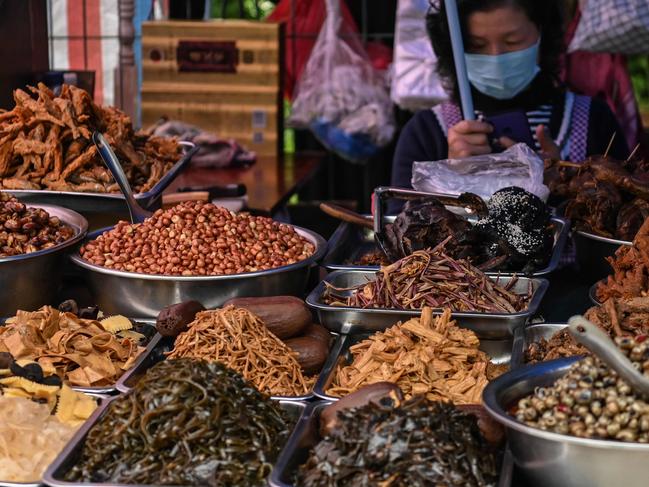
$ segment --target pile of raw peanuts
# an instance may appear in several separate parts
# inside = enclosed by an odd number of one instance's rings
[[[269,218],[252,216],[246,213],[236,214],[210,203],[192,201],[182,203],[165,210],[158,210],[140,225],[121,221],[113,228],[82,247],[81,256],[90,263],[117,270],[149,274],[191,276],[226,275],[266,270],[291,264],[303,260],[314,253],[314,245],[300,235],[290,226],[276,222]]]

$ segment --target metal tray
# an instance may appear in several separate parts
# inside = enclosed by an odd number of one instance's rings
[[[107,401],[99,408],[95,412],[87,422],[83,424],[63,450],[48,468],[43,477],[45,484],[55,487],[68,487],[80,485],[84,486],[111,487],[132,487],[133,484],[100,483],[84,482],[83,483],[71,482],[63,480],[65,475],[78,461],[87,436],[92,428],[104,417],[110,404],[122,396],[117,396]],[[301,421],[306,407],[304,403],[285,401],[279,401],[282,408],[286,410],[295,422],[292,433],[287,441],[288,442],[293,435],[296,427]],[[143,485],[140,487],[156,487],[151,485]]]
[[[344,335],[338,336],[314,387],[314,393],[317,398],[332,402],[341,398],[329,395],[325,391],[329,386],[339,365],[348,365],[351,361],[351,354],[349,351],[350,347],[372,336],[372,333],[362,333],[364,334]],[[486,353],[494,364],[509,364],[511,356],[513,341],[511,336],[507,339],[499,340],[480,340],[480,349]]]
[[[421,315],[421,310],[378,309],[330,306],[322,303],[321,297],[325,289],[325,282],[341,288],[350,287],[364,283],[374,278],[376,271],[343,270],[333,272],[310,293],[306,300],[307,304],[318,312],[318,322],[331,331],[345,334],[380,331],[393,325],[397,322]],[[526,292],[531,282],[533,294],[527,309],[521,312],[509,314],[501,314],[466,312],[455,312],[451,315],[460,322],[462,326],[475,332],[480,339],[506,339],[512,337],[515,328],[524,325],[531,316],[536,312],[549,284],[546,279],[519,277],[513,289],[514,292]],[[508,283],[512,276],[487,275],[496,282]]]
[[[190,300],[198,300],[208,309],[219,307],[230,298],[287,295],[302,296],[307,285],[310,271],[326,252],[326,241],[316,233],[293,225],[296,232],[314,245],[315,249],[313,255],[296,263],[268,270],[229,275],[205,276],[177,276],[142,274],[110,269],[89,263],[80,257],[78,252],[69,257],[86,282],[92,295],[93,300],[104,312],[129,316],[140,316],[157,317],[159,311],[170,304]],[[103,229],[89,234],[87,240],[92,240],[108,229]]]
[[[77,391],[92,395],[104,395],[108,396],[116,394],[119,392],[118,385],[125,377],[132,374],[139,363],[156,348],[160,337],[160,336],[157,332],[150,340],[145,348],[136,360],[132,367],[125,371],[115,384],[107,386],[88,387],[80,386],[69,386],[73,389]],[[150,326],[155,326],[155,321],[148,319],[139,319],[131,318],[131,320],[140,323],[146,324]],[[0,318],[0,326],[3,326],[7,318]]]
[[[0,487],[39,487],[43,485],[42,479],[40,482],[14,482],[0,481]],[[91,421],[98,410],[102,408],[105,402],[110,400],[109,396],[98,394],[87,394],[96,398],[98,403],[98,406],[94,413],[90,417],[87,422]],[[80,429],[83,428],[84,425],[80,425]]]
[[[145,374],[147,370],[165,359],[165,353],[172,350],[174,344],[172,339],[163,337],[159,333],[153,338],[156,342],[155,346],[147,349],[146,355],[142,354],[132,368],[120,378],[116,385],[118,391],[124,393],[130,392],[135,386],[140,378]],[[312,390],[309,393],[301,396],[271,396],[272,400],[287,401],[302,402],[310,400],[315,396]],[[332,345],[328,353],[331,354],[336,342],[333,340],[337,337],[332,336]],[[326,362],[320,373],[325,370]]]
[[[511,358],[511,369],[514,370],[526,364],[525,357],[525,353],[530,344],[539,342],[542,338],[548,340],[556,333],[569,326],[565,323],[541,323],[522,327],[516,330],[514,337],[514,341]]]
[[[126,204],[122,193],[93,193],[45,190],[2,190],[14,195],[24,202],[35,205],[47,204],[63,206],[81,213],[112,212],[126,211]],[[134,195],[139,204],[146,209],[151,210],[158,209],[161,205],[162,192],[169,186],[190,161],[199,148],[190,142],[181,141],[180,144],[184,146],[185,152],[181,159],[147,192]]]
[[[328,241],[328,251],[320,265],[331,272],[338,270],[378,270],[379,266],[361,266],[352,264],[369,252],[377,249],[374,239],[374,231],[346,222],[342,222]],[[554,244],[552,254],[547,266],[532,273],[531,277],[538,277],[545,276],[557,269],[570,231],[570,224],[566,219],[552,216],[551,221],[553,229]],[[509,271],[501,271],[501,274],[509,274]],[[394,217],[388,219],[393,222]]]
[[[292,487],[296,486],[294,477],[299,466],[305,463],[311,450],[320,441],[319,426],[319,420],[322,410],[332,402],[321,401],[308,405],[287,444],[277,461],[269,479],[269,487]],[[503,459],[498,487],[511,487],[513,462],[510,454],[507,449]]]

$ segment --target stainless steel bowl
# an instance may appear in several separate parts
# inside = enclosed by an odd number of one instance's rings
[[[518,421],[507,413],[507,409],[523,397],[533,392],[536,387],[547,387],[566,373],[570,367],[580,357],[572,357],[523,367],[505,374],[488,384],[483,393],[483,402],[488,412],[506,428],[510,448],[516,464],[521,470],[527,482],[523,485],[574,487],[608,487],[618,485],[626,487],[646,486],[649,478],[649,445],[645,444],[586,439],[553,433],[530,427]]]
[[[65,262],[65,255],[86,236],[88,225],[87,220],[81,215],[74,211],[62,207],[47,205],[26,205],[32,208],[36,207],[45,210],[52,216],[58,217],[61,221],[73,228],[75,232],[72,238],[58,245],[32,253],[0,258],[0,316],[13,316],[17,310],[34,310],[45,304],[53,304],[62,282],[62,267]]]
[[[581,272],[590,280],[598,280],[604,278],[613,271],[605,258],[613,256],[618,248],[623,245],[631,246],[632,242],[603,237],[598,235],[583,231],[576,231],[574,235],[574,239],[576,251],[576,258]]]
[[[218,307],[231,298],[288,295],[301,296],[305,293],[310,269],[321,259],[326,251],[326,241],[314,232],[294,226],[295,231],[315,246],[315,251],[309,258],[297,263],[269,270],[230,275],[208,276],[172,276],[143,274],[114,270],[92,264],[82,259],[78,252],[71,256],[71,260],[80,270],[88,286],[94,301],[104,313],[130,316],[155,317],[164,306],[188,300],[197,300],[207,308]],[[89,235],[90,241],[108,229],[104,229]]]

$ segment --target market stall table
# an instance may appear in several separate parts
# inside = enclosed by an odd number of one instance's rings
[[[190,167],[184,170],[172,184],[166,190],[165,194],[171,194],[185,187],[201,187],[220,186],[234,184],[245,184],[247,191],[247,208],[272,215],[282,208],[288,201],[308,180],[315,172],[323,159],[323,155],[315,152],[303,154],[287,154],[282,158],[270,156],[258,156],[257,161],[251,166],[243,168],[226,168],[218,169]]]

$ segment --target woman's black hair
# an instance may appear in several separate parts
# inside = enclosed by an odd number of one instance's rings
[[[522,9],[541,32],[540,59],[539,65],[543,74],[554,80],[558,80],[560,65],[560,58],[564,48],[564,32],[562,0],[457,0],[458,11],[465,45],[467,44],[467,20],[472,13],[489,11],[502,6],[514,6]],[[434,51],[437,57],[437,71],[446,90],[453,96],[454,100],[458,100],[458,91],[450,37],[447,20],[444,0],[432,0],[430,9],[426,19],[427,29]]]

